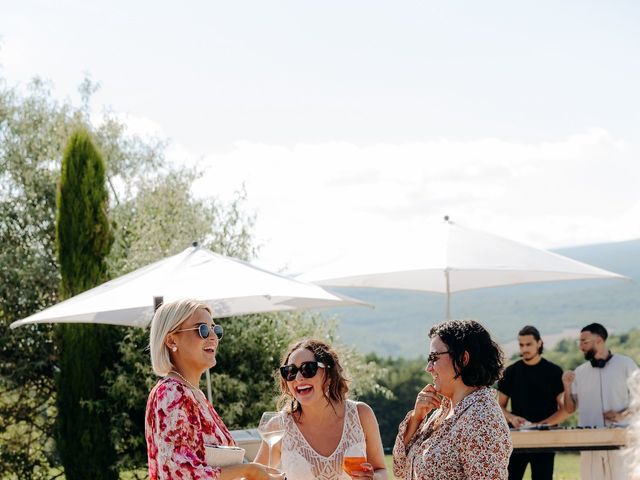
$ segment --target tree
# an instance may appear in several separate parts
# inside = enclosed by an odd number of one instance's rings
[[[115,362],[118,331],[115,327],[104,325],[62,324],[58,326],[57,337],[60,371],[57,376],[57,445],[67,480],[100,479],[118,479],[118,473],[115,467],[116,456],[110,433],[110,419],[106,413],[102,383],[103,371]],[[61,276],[61,298],[68,298],[98,285],[107,280],[107,256],[114,240],[107,214],[108,196],[105,184],[105,163],[94,145],[87,130],[79,129],[71,135],[63,158],[57,198],[56,232],[58,257]]]
[[[61,103],[53,99],[47,83],[36,78],[24,91],[11,88],[0,77],[0,472],[12,472],[13,478],[28,479],[50,478],[60,461],[55,450],[53,428],[56,415],[54,373],[57,368],[57,352],[53,339],[53,328],[45,323],[9,330],[9,324],[58,302],[60,278],[55,245],[56,186],[60,175],[60,163],[66,143],[73,131],[79,127],[91,125],[86,109],[76,107],[67,101]],[[164,142],[157,139],[143,139],[127,134],[126,127],[107,111],[101,123],[90,127],[95,139],[106,158],[107,174],[113,185],[122,185],[121,190],[113,192],[126,201],[135,198],[138,179],[164,176],[156,173],[164,164]],[[85,82],[84,92],[92,91],[91,83]]]

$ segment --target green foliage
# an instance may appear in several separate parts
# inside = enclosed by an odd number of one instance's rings
[[[67,480],[100,479],[116,479],[118,475],[114,468],[115,452],[110,433],[110,421],[107,412],[106,395],[102,388],[102,371],[114,362],[118,333],[115,327],[103,325],[63,324],[58,326],[57,336],[60,371],[57,376],[57,445]],[[105,186],[105,166],[87,131],[81,128],[71,135],[63,157],[57,200],[56,231],[57,249],[61,275],[61,297],[67,298],[99,285],[108,278],[106,258],[114,241],[107,215],[108,195]]]
[[[108,196],[105,186],[105,167],[103,159],[96,149],[87,131],[81,128],[71,135],[62,160],[61,176],[57,194],[57,209],[56,224],[57,252],[61,276],[61,297],[67,298],[94,287],[107,279],[107,267],[106,258],[110,251],[113,238],[107,214]]]
[[[36,80],[30,86],[26,96],[21,96],[0,82],[0,336],[0,441],[0,471],[13,472],[14,478],[27,479],[49,478],[48,471],[57,461],[52,439],[55,408],[53,329],[48,325],[36,325],[9,332],[8,325],[58,301],[59,277],[55,252],[55,199],[60,157],[67,139],[81,119],[69,105],[60,105],[50,99],[49,91],[43,82]]]
[[[386,449],[393,448],[399,425],[407,412],[413,408],[417,394],[430,380],[430,376],[425,371],[425,362],[419,359],[411,360],[400,358],[396,359],[390,358],[382,358],[370,353],[366,358],[369,362],[373,362],[383,369],[380,383],[386,392],[392,392],[391,396],[375,391],[362,396],[361,400],[369,404],[375,412],[380,428],[383,445]]]
[[[166,176],[142,179],[137,184],[137,195],[112,207],[112,217],[118,226],[115,244],[109,259],[112,275],[119,276],[185,249],[195,241],[214,251],[244,259],[252,257],[255,253],[250,232],[253,225],[253,217],[245,215],[242,210],[242,205],[246,197],[244,192],[238,192],[230,204],[225,204],[212,199],[194,199],[190,192],[191,185],[198,173],[189,170],[169,171]]]

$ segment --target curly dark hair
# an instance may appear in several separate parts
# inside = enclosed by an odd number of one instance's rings
[[[321,340],[313,339],[301,339],[291,344],[283,355],[281,365],[288,364],[290,355],[295,351],[301,349],[306,349],[312,352],[316,361],[324,363],[327,367],[325,368],[327,389],[323,389],[323,394],[332,406],[336,403],[341,403],[346,399],[349,388],[348,381],[345,377],[336,351],[329,345]],[[302,407],[291,394],[288,388],[287,382],[278,374],[280,385],[280,396],[277,403],[279,408],[283,408],[290,413],[302,413]]]
[[[429,338],[438,336],[442,342],[446,344],[452,360],[456,378],[460,377],[466,386],[491,386],[501,377],[504,367],[504,355],[500,347],[491,337],[488,331],[479,323],[473,320],[450,320],[435,325],[430,329]],[[468,353],[468,360],[465,365],[464,358],[465,351]]]

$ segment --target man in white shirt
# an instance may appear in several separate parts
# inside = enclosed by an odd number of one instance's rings
[[[579,426],[604,427],[628,424],[630,395],[626,382],[638,367],[632,359],[623,355],[613,354],[606,345],[608,333],[605,327],[597,323],[592,323],[581,330],[579,346],[587,361],[576,368],[575,372],[569,371],[564,373],[562,379],[564,386],[564,402],[567,412],[572,413],[579,408]],[[618,450],[604,450],[581,452],[581,478],[592,480],[622,480],[628,478],[622,455]]]

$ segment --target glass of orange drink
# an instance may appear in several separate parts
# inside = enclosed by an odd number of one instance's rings
[[[363,450],[359,447],[351,446],[344,452],[342,467],[347,475],[351,476],[354,471],[362,470],[361,464],[367,462],[366,456]]]

